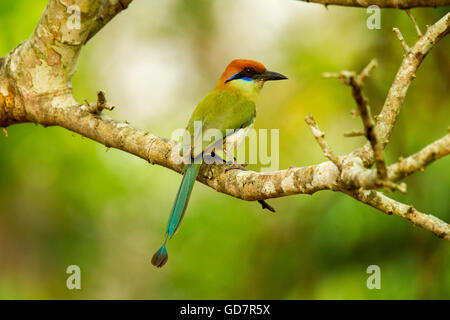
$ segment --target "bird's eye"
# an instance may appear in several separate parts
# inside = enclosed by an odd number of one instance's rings
[[[245,73],[249,74],[253,73],[253,69],[251,68],[246,68],[245,71]]]

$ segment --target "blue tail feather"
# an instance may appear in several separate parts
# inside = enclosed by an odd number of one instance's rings
[[[199,171],[200,165],[198,164],[188,164],[183,168],[184,175],[176,197],[169,219],[168,225],[166,231],[170,240],[178,229],[184,216],[191,193]]]
[[[152,264],[158,267],[162,267],[168,260],[168,254],[165,246],[168,239],[171,239],[180,226],[185,213],[190,196],[197,176],[200,168],[200,164],[192,164],[194,163],[185,165],[183,172],[183,178],[176,197],[169,219],[166,231],[166,238],[163,245],[161,247],[154,255],[152,259]]]

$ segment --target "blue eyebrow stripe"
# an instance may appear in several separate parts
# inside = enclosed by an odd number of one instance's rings
[[[238,72],[234,74],[225,82],[228,82],[236,79],[236,75],[237,76],[241,73],[239,72]],[[253,79],[248,77],[243,77],[241,78],[237,78],[245,81],[253,81]]]
[[[234,74],[225,82],[228,82],[234,80],[235,78],[239,73],[240,72],[238,72]]]

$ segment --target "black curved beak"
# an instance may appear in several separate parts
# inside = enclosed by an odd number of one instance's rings
[[[274,72],[270,71],[265,71],[265,72],[259,75],[258,76],[258,80],[267,81],[279,80],[283,80],[288,79],[287,77],[279,73]]]

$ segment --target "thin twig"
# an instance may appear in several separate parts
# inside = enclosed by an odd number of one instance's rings
[[[411,20],[416,30],[417,34],[419,38],[422,37],[422,33],[414,17],[411,13],[409,9],[406,9],[405,11]]]
[[[358,108],[356,108],[351,110],[350,109],[350,113],[354,118],[360,116],[360,113]]]
[[[362,86],[365,79],[370,76],[371,72],[375,69],[374,68],[378,66],[378,63],[376,59],[372,59],[369,63],[361,72],[356,78],[356,81],[360,84],[358,85]]]
[[[325,156],[331,161],[339,168],[341,168],[341,164],[338,157],[334,154],[328,144],[324,139],[325,135],[319,128],[317,124],[317,123],[312,115],[309,115],[305,117],[305,122],[309,125],[310,129],[316,140],[320,146]]]
[[[353,131],[345,133],[344,132],[344,137],[355,137],[364,136],[365,134],[365,132],[360,130],[361,131]]]
[[[385,188],[389,190],[394,190],[398,191],[402,193],[406,193],[407,191],[407,186],[404,182],[397,184],[396,183],[386,179],[382,180],[381,179],[377,179],[376,182],[376,184]]]
[[[395,32],[406,54],[408,54],[410,51],[410,49],[405,40],[402,34],[399,29],[394,27],[393,30],[393,32]]]

